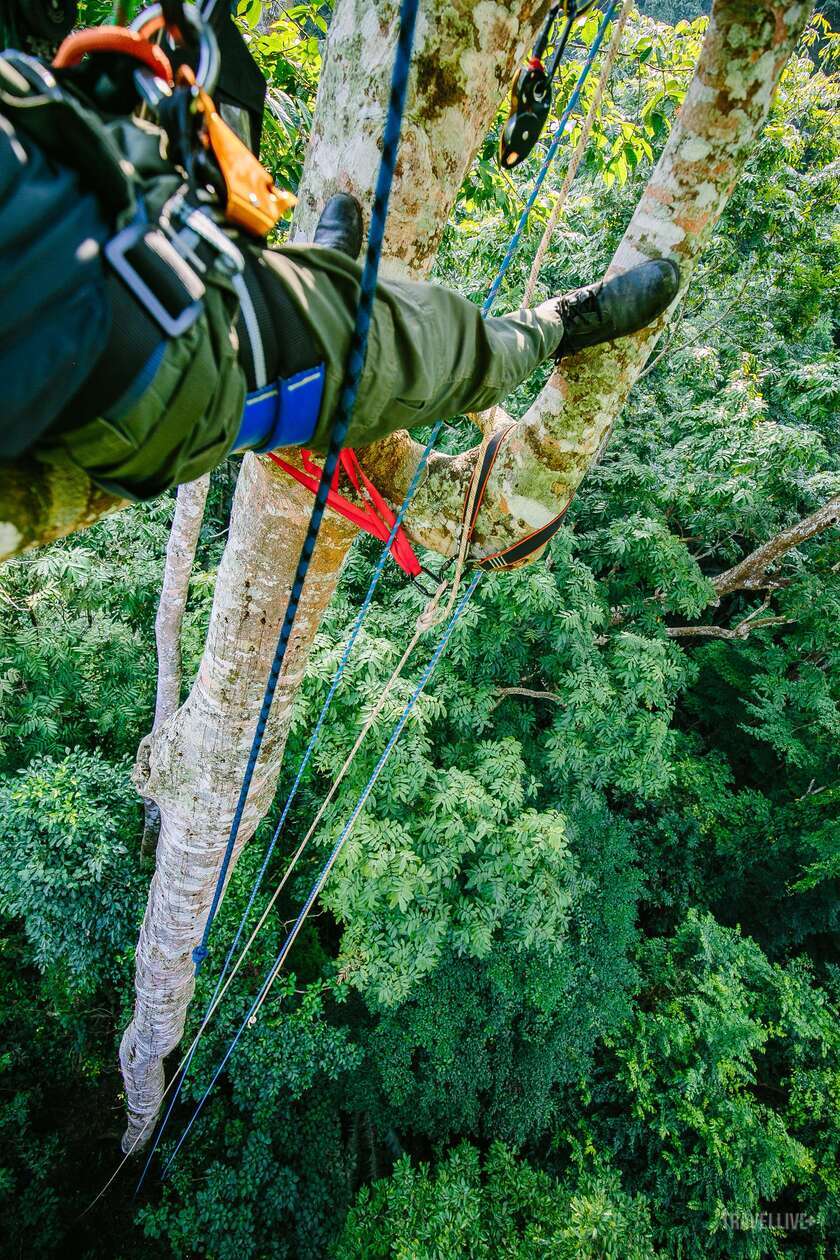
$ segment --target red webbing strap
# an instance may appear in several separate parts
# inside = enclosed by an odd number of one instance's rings
[[[544,547],[559,530],[569,505],[561,513],[546,524],[512,545],[477,562],[477,567],[486,571],[495,571],[512,569],[525,562],[536,552]],[[468,525],[469,537],[471,541],[490,476],[503,443],[516,427],[512,425],[493,436],[487,445],[481,467],[477,470],[478,486],[473,507],[472,518]],[[472,481],[465,502],[464,515],[472,488]]]
[[[345,447],[340,456],[331,488],[327,496],[327,506],[346,518],[357,527],[383,542],[388,541],[396,518],[384,499],[363,471],[353,450]],[[301,485],[314,494],[318,488],[322,471],[309,450],[300,449],[302,469],[289,463],[274,452],[268,452],[268,458]],[[391,547],[391,555],[400,568],[414,579],[422,572],[421,566],[402,527],[399,527]],[[345,473],[356,491],[368,500],[364,508],[354,503],[338,491],[341,470]]]

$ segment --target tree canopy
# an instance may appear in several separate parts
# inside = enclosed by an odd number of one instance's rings
[[[278,986],[163,1184],[153,1178],[135,1203],[129,1174],[82,1220],[79,1216],[113,1171],[121,1123],[116,1045],[129,1014],[132,962],[146,880],[139,849],[142,810],[128,771],[154,708],[153,625],[173,498],[134,508],[0,569],[0,1014],[4,1105],[0,1119],[0,1227],[10,1255],[243,1260],[532,1257],[828,1260],[840,1250],[840,979],[838,967],[840,538],[828,527],[786,550],[754,582],[722,590],[719,576],[839,495],[837,39],[817,16],[785,72],[766,127],[696,273],[685,305],[634,389],[606,455],[589,476],[544,560],[484,582],[370,801]],[[662,0],[633,15],[603,111],[542,279],[549,293],[587,282],[607,265],[666,140],[698,54],[708,5]],[[327,5],[286,6],[270,25],[256,0],[238,14],[270,83],[266,155],[287,183],[299,180],[329,15]],[[291,836],[303,834],[399,655],[423,598],[393,570],[382,584],[293,813]],[[537,157],[511,179],[492,160],[500,117],[467,176],[435,265],[435,278],[480,300],[501,259]],[[375,743],[361,754],[198,1052],[186,1094],[195,1102],[377,757]],[[296,704],[285,765],[296,766],[378,555],[373,542],[358,540],[318,633]],[[238,469],[235,459],[214,474],[183,626],[184,678],[191,680],[201,655]],[[238,864],[218,919],[223,939],[239,921],[273,816]],[[563,172],[563,161],[550,177],[511,277],[511,301],[520,294]],[[594,34],[587,22],[562,76],[570,80]],[[216,982],[201,976],[190,1034]],[[466,424],[446,436],[452,453],[475,441]],[[528,404],[543,382],[533,379],[515,401]],[[395,713],[387,708],[374,729],[384,736]]]

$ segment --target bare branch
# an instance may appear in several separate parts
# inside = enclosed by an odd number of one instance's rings
[[[713,638],[731,640],[745,639],[755,630],[775,625],[792,624],[795,619],[779,616],[771,616],[751,621],[747,619],[734,628],[730,628],[713,625],[685,627],[667,627],[666,632],[669,638],[685,638],[690,637]]]
[[[771,589],[778,584],[766,579],[767,570],[786,554],[812,537],[840,521],[840,495],[834,497],[813,513],[769,540],[736,565],[713,579],[714,585],[719,599],[737,590],[760,590]]]
[[[518,687],[498,688],[496,699],[491,706],[491,711],[499,705],[506,696],[517,696],[534,699],[546,700],[561,705],[565,703],[561,697],[552,692]]]

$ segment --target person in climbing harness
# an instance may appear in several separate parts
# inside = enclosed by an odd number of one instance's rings
[[[36,455],[41,461],[81,469],[97,484],[121,498],[147,499],[209,470],[233,452],[300,446],[325,451],[345,369],[359,296],[362,212],[354,197],[339,192],[326,205],[311,243],[267,248],[263,238],[293,199],[279,193],[254,158],[242,183],[242,145],[214,111],[212,49],[203,30],[195,32],[195,70],[174,67],[147,32],[167,25],[166,6],[116,40],[114,27],[69,37],[52,66],[17,50],[0,54],[0,462]],[[483,318],[477,305],[435,284],[383,279],[376,290],[368,354],[347,444],[361,447],[397,429],[491,407],[542,363],[639,330],[657,318],[678,294],[680,272],[670,260],[652,260],[610,279],[500,317]]]

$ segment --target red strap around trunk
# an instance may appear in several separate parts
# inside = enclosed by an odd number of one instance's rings
[[[327,505],[361,529],[383,542],[388,541],[396,518],[383,497],[362,469],[354,451],[345,447],[341,452],[332,485],[327,497]],[[300,484],[315,494],[320,482],[322,471],[309,450],[301,448],[302,469],[295,467],[272,451],[267,457]],[[400,568],[413,579],[421,573],[421,566],[401,525],[391,546],[391,555]],[[358,495],[366,501],[363,507],[353,502],[337,491],[342,470]]]

